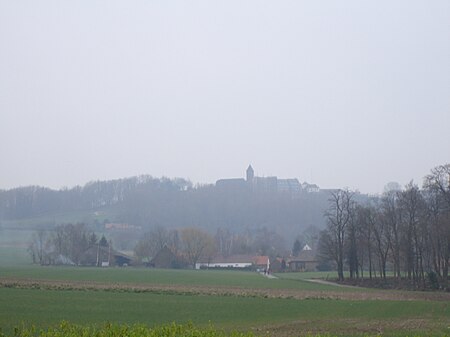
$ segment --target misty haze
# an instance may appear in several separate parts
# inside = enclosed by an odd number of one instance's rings
[[[0,336],[251,336],[447,336],[450,332],[450,287],[448,276],[450,257],[450,1],[287,1],[167,2],[81,1],[0,1]]]

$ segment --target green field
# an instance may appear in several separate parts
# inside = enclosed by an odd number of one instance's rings
[[[383,336],[423,335],[450,336],[450,302],[420,292],[410,293],[419,296],[403,300],[404,292],[345,287],[312,283],[308,279],[333,279],[337,276],[335,272],[287,273],[274,274],[278,279],[270,279],[253,272],[206,270],[163,270],[143,268],[105,268],[38,266],[31,265],[24,243],[33,233],[27,229],[10,232],[3,229],[0,239],[0,283],[0,310],[0,326],[4,332],[11,334],[13,327],[23,324],[45,328],[56,325],[63,320],[85,325],[93,324],[99,326],[107,322],[128,324],[141,323],[151,327],[172,322],[182,323],[193,322],[202,329],[211,323],[220,329],[230,330],[251,331],[260,336],[286,336],[325,333],[344,336],[376,335],[381,331]],[[18,282],[19,286],[12,286],[5,281]],[[382,299],[373,299],[382,294]],[[368,295],[368,300],[361,299]]]
[[[54,280],[67,280],[124,283],[145,284],[158,284],[208,286],[220,286],[250,288],[320,290],[349,291],[349,288],[341,288],[337,289],[333,286],[316,284],[300,279],[290,278],[286,273],[286,279],[270,279],[263,277],[259,274],[253,272],[243,271],[193,270],[172,270],[140,268],[93,268],[38,266],[5,266],[0,268],[0,277],[37,279]],[[355,289],[351,291],[361,291],[361,289]],[[318,277],[317,273],[310,276]],[[304,277],[307,277],[308,273],[304,273]]]
[[[385,320],[400,322],[405,319],[426,319],[441,323],[450,316],[450,307],[448,303],[442,302],[417,301],[410,303],[399,301],[356,301],[312,300],[274,299],[221,296],[198,296],[188,295],[120,293],[103,291],[73,291],[26,289],[14,289],[2,288],[0,292],[0,324],[6,331],[21,322],[32,323],[42,327],[55,324],[62,320],[85,324],[106,322],[127,323],[140,323],[155,325],[176,321],[181,323],[191,321],[202,326],[212,322],[218,327],[248,329],[269,323],[282,323],[301,320],[303,328],[310,329],[322,322],[337,326],[348,324],[348,317],[356,323],[361,322],[372,324]]]
[[[44,328],[64,320],[81,324],[101,324],[105,322],[133,324],[142,323],[151,326],[173,322],[184,323],[190,321],[200,326],[207,326],[210,322],[221,329],[232,330],[252,331],[259,335],[287,336],[311,333],[331,333],[341,335],[360,335],[364,333],[375,335],[382,330],[384,336],[397,336],[411,334],[444,336],[450,334],[450,301],[426,298],[427,294],[419,294],[424,299],[414,300],[395,300],[396,291],[377,291],[360,288],[342,288],[330,285],[314,284],[303,279],[325,277],[330,273],[295,273],[277,274],[280,279],[269,279],[257,273],[230,271],[165,270],[137,268],[107,268],[45,267],[21,265],[23,266],[0,266],[0,280],[15,280],[24,282],[30,278],[38,282],[74,282],[78,285],[120,285],[118,289],[84,288],[72,289],[66,285],[60,288],[35,287],[35,283],[16,287],[4,283],[0,290],[0,326],[7,332],[21,323],[32,324]],[[168,290],[136,292],[133,285],[149,285],[176,286]],[[290,295],[299,293],[314,294],[320,293],[326,296],[303,299],[276,297],[285,291]],[[371,296],[388,293],[389,300],[352,300],[351,296],[365,294]],[[229,294],[192,293],[191,289],[218,289],[222,287],[232,290]],[[344,294],[346,299],[327,299],[326,294]],[[256,295],[250,291],[258,289],[275,296]],[[234,289],[247,289],[248,293],[233,293]]]

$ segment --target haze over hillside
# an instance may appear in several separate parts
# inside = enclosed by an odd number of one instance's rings
[[[265,228],[278,234],[285,239],[293,238],[308,226],[323,227],[324,223],[323,214],[326,208],[329,195],[327,190],[322,191],[315,185],[305,183],[301,184],[297,179],[279,179],[275,177],[256,177],[249,166],[246,178],[222,179],[215,184],[194,186],[185,179],[154,178],[150,176],[142,176],[106,181],[98,181],[69,189],[57,190],[34,186],[18,188],[0,192],[0,224],[9,228],[45,228],[52,229],[60,223],[77,222],[84,222],[97,231],[103,231],[107,223],[124,223],[136,228],[146,230],[159,226],[166,228],[200,227],[212,233],[221,228],[237,233],[254,232]]]

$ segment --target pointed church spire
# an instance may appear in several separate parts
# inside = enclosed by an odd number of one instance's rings
[[[247,182],[252,182],[254,177],[254,171],[251,165],[249,165],[246,171],[246,178]]]

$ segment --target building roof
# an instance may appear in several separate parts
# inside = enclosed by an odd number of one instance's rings
[[[246,184],[246,180],[242,178],[232,178],[230,179],[221,179],[216,181],[216,185],[217,187],[234,188],[239,188],[247,186]]]
[[[267,265],[269,260],[269,257],[267,256],[255,256],[254,259],[254,264],[257,265]]]
[[[267,262],[269,258],[268,256],[264,256],[242,255],[232,255],[226,257],[222,256],[218,256],[213,258],[214,259],[207,261],[209,260],[202,259],[198,262],[203,263],[227,263],[231,264],[242,263],[246,263],[258,265],[267,265]]]
[[[302,189],[301,185],[298,180],[299,179],[293,178],[291,179],[278,179],[277,182],[277,189],[280,193],[281,192],[300,193]]]
[[[291,257],[288,259],[288,263],[293,262],[317,262],[317,259],[313,250],[302,250],[299,254],[299,255],[295,257]]]

